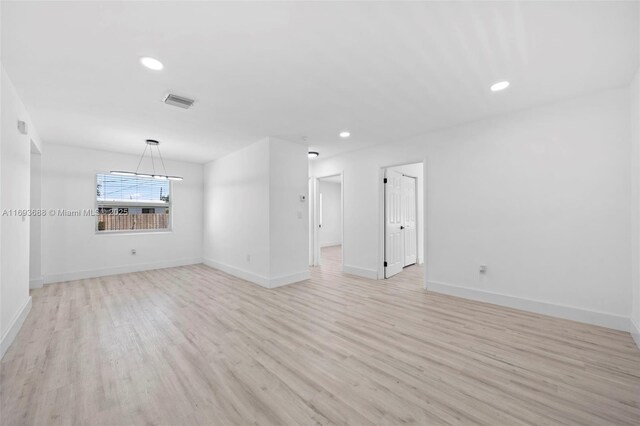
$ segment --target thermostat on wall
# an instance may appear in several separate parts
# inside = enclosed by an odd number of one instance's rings
[[[17,125],[17,127],[20,133],[24,135],[25,135],[29,132],[28,131],[27,125],[25,121],[18,120]]]

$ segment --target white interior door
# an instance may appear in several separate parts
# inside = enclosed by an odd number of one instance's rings
[[[402,187],[403,175],[398,172],[390,170],[386,170],[385,197],[385,278],[388,278],[402,271],[404,264],[404,247],[402,223]]]
[[[402,231],[404,235],[404,262],[403,267],[417,263],[417,221],[416,188],[416,178],[406,176],[402,176],[402,224],[404,228]]]

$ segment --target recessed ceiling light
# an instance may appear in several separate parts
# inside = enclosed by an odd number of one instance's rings
[[[309,151],[308,154],[308,158],[310,159],[315,158],[319,156],[319,153],[314,151]]]
[[[496,83],[491,86],[490,90],[494,92],[503,90],[507,88],[510,84],[508,81],[502,81]]]
[[[142,57],[141,59],[140,57],[140,62],[146,67],[152,70],[162,70],[163,68],[163,64],[158,60],[154,58],[148,57]]]
[[[350,136],[350,132],[348,131],[343,131],[339,133],[339,136],[343,138],[348,138]]]

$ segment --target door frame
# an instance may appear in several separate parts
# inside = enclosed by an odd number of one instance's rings
[[[314,266],[315,260],[314,262],[315,227],[315,187],[316,179],[309,175],[308,180],[308,192],[307,196],[308,204],[308,215],[309,227],[308,232],[309,236],[308,249],[308,261],[309,267]]]
[[[310,247],[313,247],[313,253],[309,255],[313,262],[311,266],[321,266],[321,251],[318,233],[319,231],[319,220],[320,214],[319,207],[319,184],[321,179],[338,176],[340,177],[341,185],[341,192],[340,196],[341,206],[341,219],[340,230],[342,245],[342,269],[344,269],[344,256],[345,252],[344,229],[344,171],[320,176],[311,176],[312,182],[313,194],[310,194],[310,198],[313,198],[313,231],[312,235],[313,241]]]
[[[404,202],[403,195],[403,182],[404,174],[397,170],[386,168],[384,171],[384,221],[384,241],[383,241],[385,257],[384,274],[384,278],[387,279],[399,273],[404,269],[405,253],[405,234],[403,231],[403,207]],[[393,236],[394,240],[390,242],[389,237]],[[395,212],[389,215],[390,209]],[[389,198],[390,194],[394,198]],[[392,252],[388,252],[389,248]]]
[[[420,261],[419,252],[419,240],[418,236],[421,231],[419,226],[418,215],[419,211],[418,198],[418,187],[417,183],[419,178],[416,176],[407,175],[403,173],[403,177],[406,177],[415,180],[414,186],[415,206],[415,213],[416,221],[415,225],[416,229],[416,261],[413,265],[420,265],[419,259]],[[405,254],[405,261],[406,259],[406,252]],[[416,164],[415,162],[411,164]],[[406,267],[408,266],[403,266]]]
[[[378,173],[378,255],[378,261],[377,276],[379,280],[385,280],[385,274],[384,266],[385,256],[385,190],[383,181],[386,169],[394,167],[403,166],[420,163],[423,165],[423,226],[421,230],[417,224],[418,233],[422,232],[423,236],[423,257],[424,277],[423,288],[427,289],[429,267],[428,269],[427,264],[428,254],[427,250],[428,246],[427,239],[428,220],[427,209],[428,204],[427,189],[427,179],[428,157],[412,160],[379,166]]]

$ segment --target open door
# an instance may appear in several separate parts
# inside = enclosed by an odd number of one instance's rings
[[[402,224],[404,227],[404,262],[403,266],[414,265],[417,261],[417,216],[416,189],[416,178],[408,176],[402,176]]]
[[[385,190],[385,276],[386,279],[401,272],[404,266],[404,249],[402,215],[402,184],[403,176],[401,173],[391,170],[386,170],[386,181],[384,186]]]

